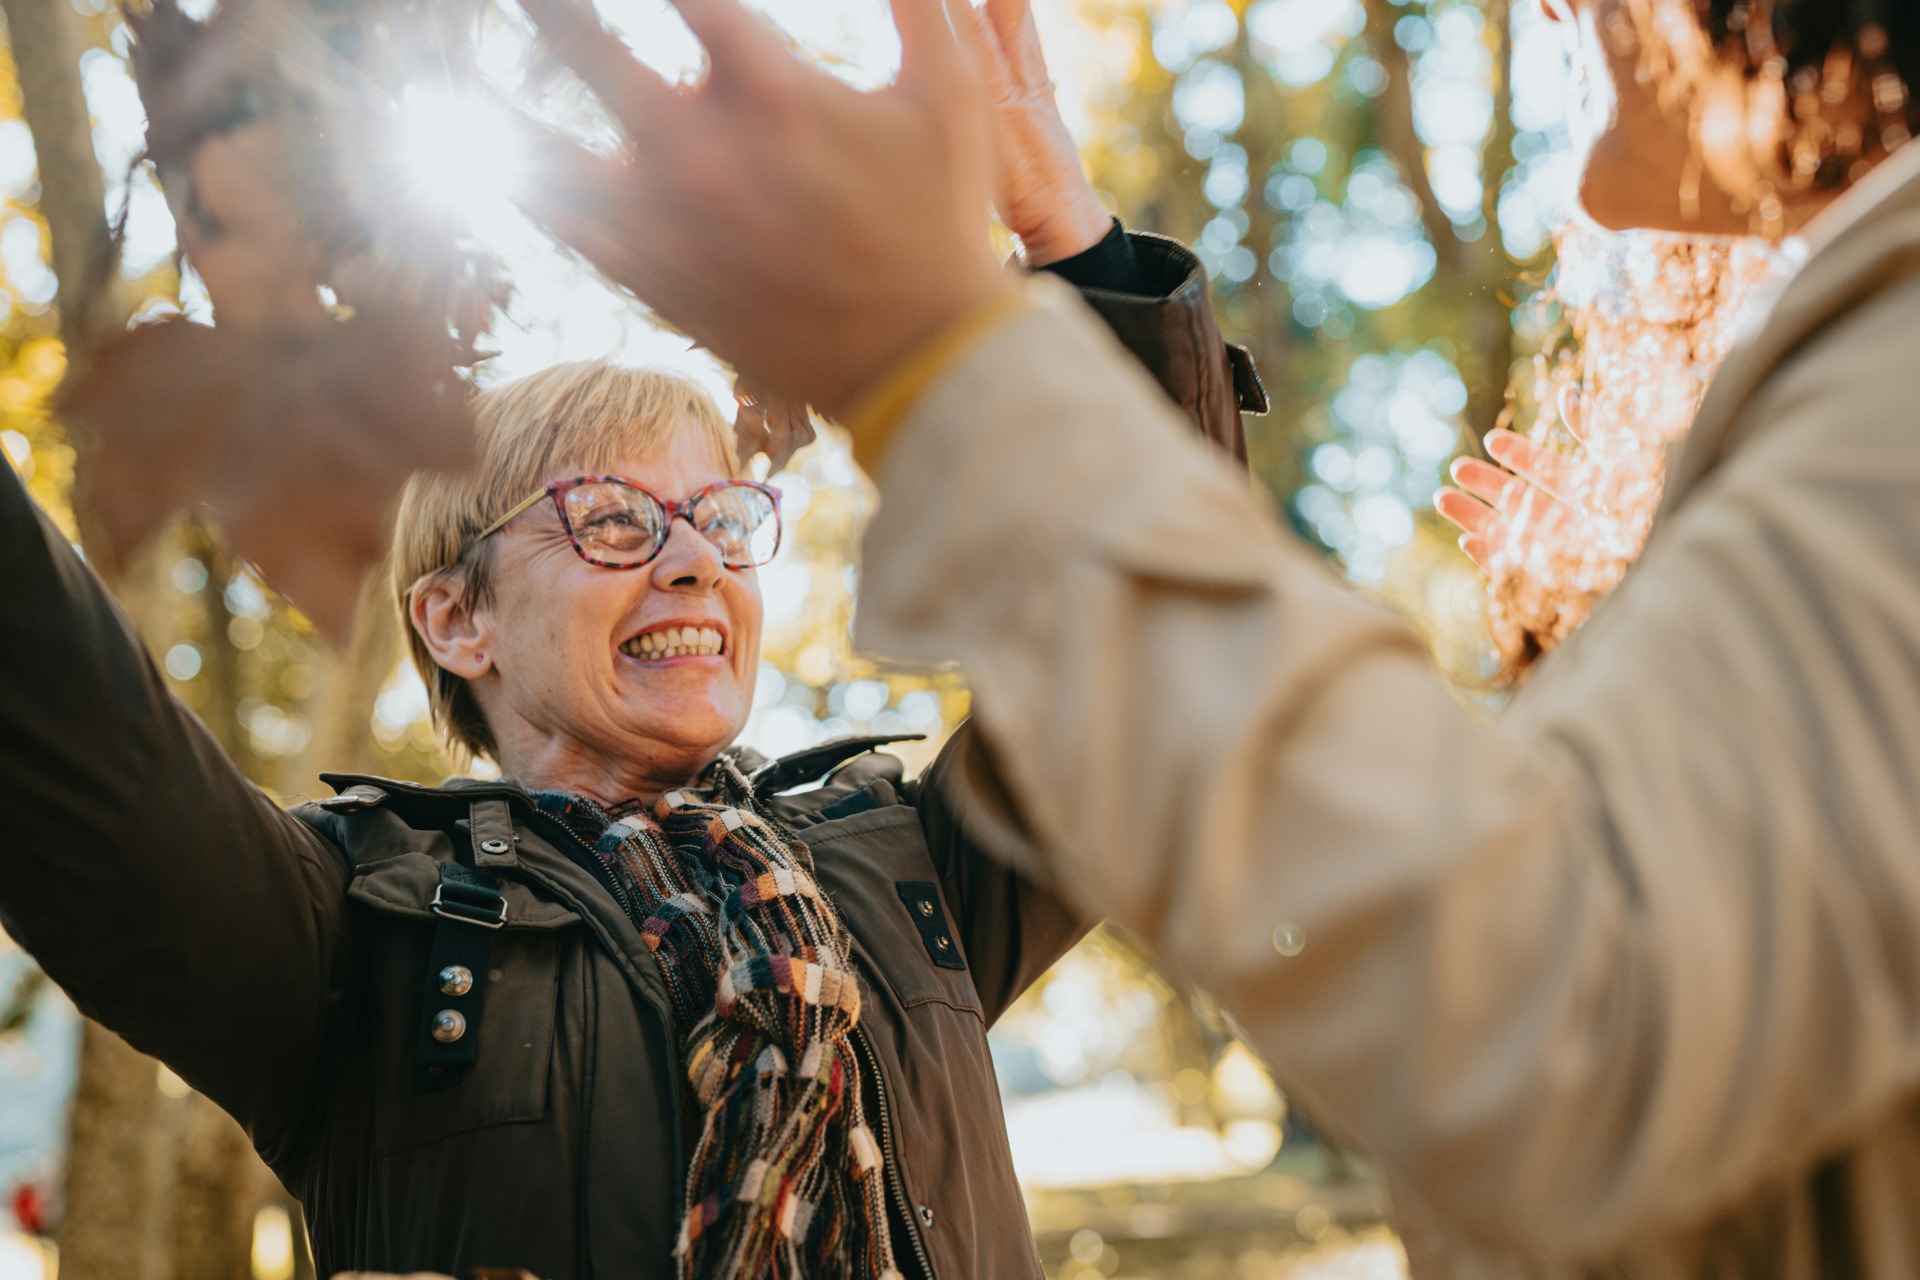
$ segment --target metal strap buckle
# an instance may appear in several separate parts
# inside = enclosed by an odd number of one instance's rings
[[[462,904],[444,902],[442,896],[444,885],[436,886],[436,892],[430,904],[430,910],[436,916],[447,918],[489,929],[503,928],[509,911],[503,898],[499,903],[497,916],[491,919],[473,912]]]

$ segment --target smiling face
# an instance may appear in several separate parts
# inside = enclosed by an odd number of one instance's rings
[[[502,770],[529,787],[571,790],[608,803],[653,795],[691,780],[738,736],[750,711],[761,642],[762,604],[756,571],[727,568],[715,546],[683,519],[675,521],[658,557],[639,568],[620,570],[590,565],[576,553],[552,501],[542,501],[492,536],[489,590],[466,619],[436,628],[450,640],[436,647],[436,659],[468,682],[492,732]],[[689,416],[646,455],[622,458],[605,468],[576,468],[544,477],[543,484],[597,471],[629,480],[668,501],[683,500],[704,487],[733,477],[714,455],[710,436]]]

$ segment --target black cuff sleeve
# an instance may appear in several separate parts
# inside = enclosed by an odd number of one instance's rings
[[[1106,236],[1087,251],[1042,268],[1079,288],[1145,297],[1159,296],[1140,261],[1131,238],[1119,219],[1115,218]]]

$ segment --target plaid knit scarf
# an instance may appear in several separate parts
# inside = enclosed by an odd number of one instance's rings
[[[676,1260],[680,1280],[754,1280],[817,1277],[902,1280],[892,1256],[879,1147],[864,1115],[862,1081],[866,1071],[852,1046],[861,1000],[852,969],[850,935],[815,880],[806,846],[760,810],[748,781],[723,757],[696,788],[670,792],[648,810],[638,802],[608,811],[577,795],[536,793],[535,802],[594,849],[661,968],[671,1000],[699,1135],[689,1164]]]

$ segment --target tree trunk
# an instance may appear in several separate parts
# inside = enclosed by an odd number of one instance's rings
[[[164,1099],[157,1088],[158,1064],[90,1020],[83,1026],[79,1073],[73,1097],[66,1162],[65,1202],[57,1236],[62,1280],[169,1280],[164,1253],[158,1246],[164,1218],[163,1193],[172,1158],[161,1121]]]
[[[173,1280],[253,1280],[252,1251],[255,1216],[259,1208],[280,1192],[276,1181],[259,1160],[240,1126],[208,1099],[196,1094],[185,1099],[187,1118],[178,1156],[168,1232],[170,1239],[170,1274]]]
[[[1472,369],[1466,382],[1471,393],[1467,420],[1477,443],[1504,419],[1512,382],[1513,346],[1512,312],[1514,303],[1515,272],[1501,237],[1498,201],[1505,174],[1514,163],[1513,148],[1517,130],[1513,121],[1512,64],[1513,53],[1511,0],[1485,0],[1485,20],[1492,36],[1494,65],[1492,128],[1481,152],[1484,182],[1483,217],[1487,228],[1478,247],[1479,277],[1469,287],[1466,329]]]
[[[1483,8],[1492,43],[1494,119],[1481,153],[1484,184],[1483,217],[1486,227],[1477,240],[1466,240],[1437,201],[1427,168],[1426,146],[1417,134],[1413,105],[1411,60],[1392,32],[1405,10],[1388,0],[1368,0],[1368,37],[1388,74],[1379,109],[1380,140],[1398,164],[1416,198],[1424,228],[1437,256],[1439,285],[1460,299],[1459,371],[1469,393],[1465,416],[1471,447],[1479,453],[1481,439],[1501,421],[1511,380],[1513,265],[1508,261],[1500,233],[1498,199],[1503,176],[1513,160],[1511,0],[1486,0]]]
[[[58,279],[57,301],[63,335],[71,347],[76,339],[118,325],[124,317],[125,297],[114,287],[116,257],[105,213],[105,182],[93,149],[91,120],[77,63],[86,42],[71,0],[1,0],[22,97],[23,116],[34,139],[40,178],[39,211],[51,234],[51,255]]]
[[[158,1065],[95,1023],[83,1025],[79,1070],[71,1107],[62,1212],[58,1233],[62,1275],[69,1280],[167,1280],[165,1254],[158,1248],[171,1145],[160,1123],[164,1100],[157,1089]],[[22,97],[23,115],[34,140],[40,180],[39,210],[49,232],[63,337],[71,344],[104,322],[101,283],[111,271],[110,236],[104,212],[104,180],[93,150],[91,122],[77,63],[85,43],[75,8],[66,0],[0,0]]]

